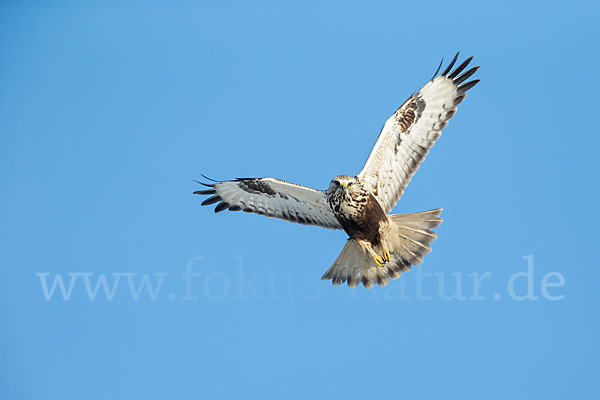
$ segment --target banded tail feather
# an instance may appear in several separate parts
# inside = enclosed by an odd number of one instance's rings
[[[423,257],[431,251],[431,243],[437,238],[437,234],[432,230],[440,225],[443,221],[440,217],[442,208],[423,212],[408,214],[400,214],[388,215],[388,227],[384,239],[388,245],[391,257],[390,261],[382,266],[377,265],[367,252],[353,239],[348,239],[342,251],[328,271],[323,275],[322,280],[332,280],[333,285],[340,285],[347,282],[348,287],[353,288],[362,283],[365,288],[372,288],[376,283],[380,286],[386,286],[390,280],[399,278],[402,272],[410,271],[412,265],[420,265],[423,261]],[[378,247],[374,246],[375,251],[379,251]]]

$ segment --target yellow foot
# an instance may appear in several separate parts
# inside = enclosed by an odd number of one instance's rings
[[[390,256],[389,252],[385,251],[383,254],[383,259],[387,262],[391,261],[390,260]]]
[[[379,267],[382,267],[388,261],[380,256],[376,256],[375,255],[374,260]]]

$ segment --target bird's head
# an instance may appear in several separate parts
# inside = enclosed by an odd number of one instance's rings
[[[330,194],[331,193],[338,191],[348,192],[351,193],[355,191],[360,189],[361,183],[356,177],[352,177],[345,175],[339,175],[332,179],[328,190]]]

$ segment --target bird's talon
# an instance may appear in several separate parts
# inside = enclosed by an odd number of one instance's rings
[[[389,262],[391,258],[390,259],[390,255],[389,252],[385,251],[383,255],[383,259],[387,262]]]
[[[379,267],[382,267],[387,261],[383,258],[381,256],[378,256],[374,257],[374,260]]]

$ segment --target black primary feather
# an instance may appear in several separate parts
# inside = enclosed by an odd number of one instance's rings
[[[209,190],[200,190],[193,192],[194,194],[203,195],[209,195],[216,194],[216,190],[215,189],[211,189]]]
[[[213,187],[217,186],[215,184],[211,184],[202,182],[195,180],[193,181],[201,185],[208,187]]]
[[[202,178],[203,176],[204,178],[217,183],[221,183],[223,181],[216,180],[206,176],[207,175],[201,174]]]
[[[215,195],[205,200],[201,203],[202,206],[209,205],[213,204],[219,201],[221,201],[221,197],[219,195]]]
[[[453,79],[466,68],[473,58],[473,56],[471,56],[461,63],[448,77],[448,78]]]
[[[444,71],[439,75],[443,76],[446,76],[450,71],[456,62],[460,52],[457,52],[456,54],[450,63]]]
[[[477,80],[470,81],[462,85],[458,86],[458,90],[465,92],[469,90],[481,81],[479,79],[475,79]]]
[[[436,77],[443,64],[444,59],[442,56],[442,58],[439,65],[436,70],[431,79],[432,80]]]
[[[217,213],[229,208],[230,206],[230,204],[226,202],[221,202],[215,207],[214,212]]]
[[[476,66],[472,68],[471,68],[455,79],[454,78],[454,83],[458,85],[460,84],[470,77],[478,70],[480,66]]]

